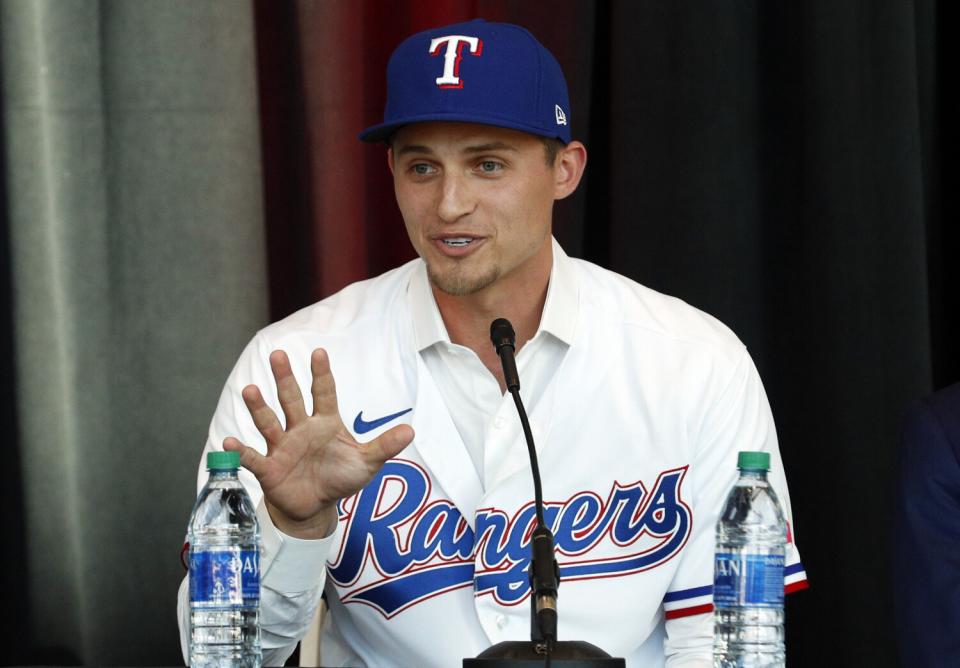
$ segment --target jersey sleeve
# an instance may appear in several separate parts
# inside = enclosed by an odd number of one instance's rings
[[[806,577],[794,539],[791,506],[771,411],[758,374],[749,355],[743,349],[742,356],[714,402],[707,408],[694,433],[695,442],[689,472],[691,481],[693,520],[692,535],[682,554],[680,564],[663,601],[667,638],[665,645],[668,666],[681,665],[694,656],[708,657],[712,647],[713,627],[713,581],[715,527],[727,495],[737,477],[737,455],[742,450],[770,452],[771,466],[769,478],[788,522],[788,540],[785,557],[784,583],[786,593],[807,587]]]
[[[319,540],[301,540],[284,534],[275,527],[263,502],[263,492],[256,478],[247,469],[240,469],[239,477],[256,507],[262,540],[261,561],[261,639],[264,665],[282,665],[291,654],[308,627],[319,604],[324,584],[326,558],[339,540],[339,528],[329,537]],[[240,391],[246,386],[255,383],[260,389],[265,401],[275,412],[283,424],[284,417],[276,396],[275,383],[269,365],[270,343],[259,333],[246,347],[227,380],[211,422],[205,447],[199,464],[197,485],[198,493],[208,477],[205,465],[207,452],[222,451],[223,439],[233,435],[246,445],[266,454],[266,445],[244,404]],[[184,657],[188,662],[189,608],[187,578],[183,580],[178,596],[178,620]],[[301,381],[301,391],[309,395],[309,386],[305,390]]]

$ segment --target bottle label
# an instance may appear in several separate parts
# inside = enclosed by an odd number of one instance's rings
[[[715,608],[726,608],[746,605],[760,607],[779,607],[783,605],[784,593],[784,556],[780,554],[716,553],[715,558],[715,565],[713,599]]]
[[[189,578],[190,602],[249,607],[258,607],[260,598],[259,550],[242,550],[238,547],[227,547],[214,550],[191,551],[190,556]]]

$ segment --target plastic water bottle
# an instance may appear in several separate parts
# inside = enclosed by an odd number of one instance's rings
[[[714,585],[715,628],[714,668],[785,667],[784,609],[784,566],[786,535],[786,523],[776,495],[767,480],[770,456],[767,452],[740,452],[738,459],[740,476],[728,496],[716,529],[716,543]]]
[[[190,664],[193,668],[208,667],[231,667],[258,668],[262,661],[259,621],[260,599],[259,557],[260,553],[260,532],[252,501],[238,478],[239,452],[212,452],[207,455],[208,481],[199,494],[188,526],[189,556],[190,629]]]

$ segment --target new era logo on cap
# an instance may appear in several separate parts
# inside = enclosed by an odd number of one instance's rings
[[[499,126],[557,139],[567,144],[571,141],[568,92],[562,71],[554,56],[526,29],[512,24],[492,23],[479,20],[433,29],[412,36],[400,44],[391,56],[387,71],[387,100],[382,123],[369,127],[359,135],[362,140],[372,142],[386,139],[402,126],[410,123],[434,121],[457,121]]]

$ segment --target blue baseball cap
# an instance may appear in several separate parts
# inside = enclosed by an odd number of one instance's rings
[[[365,129],[358,137],[365,142],[384,141],[400,127],[412,123],[431,121],[457,121],[504,127],[560,140],[564,143],[571,142],[569,98],[565,80],[557,59],[527,30],[521,26],[475,20],[428,30],[407,38],[393,52],[387,68],[387,99],[383,122]]]

